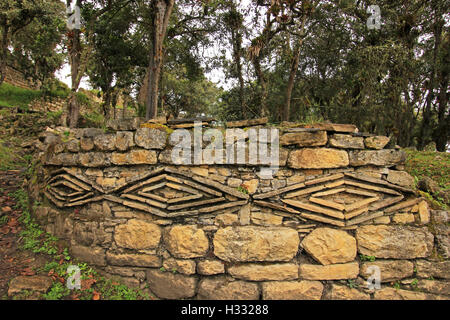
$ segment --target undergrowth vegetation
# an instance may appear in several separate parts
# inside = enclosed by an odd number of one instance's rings
[[[16,199],[16,209],[21,209],[22,213],[20,220],[23,226],[20,236],[22,240],[20,244],[22,250],[29,250],[37,254],[45,254],[50,260],[36,272],[50,276],[53,280],[53,284],[49,291],[40,297],[47,300],[146,300],[151,299],[150,295],[141,290],[128,287],[113,279],[107,279],[87,264],[76,260],[70,256],[68,248],[62,245],[57,238],[48,233],[43,231],[33,218],[31,214],[28,195],[23,189],[19,189],[10,195]],[[70,266],[74,266],[80,270],[81,288],[69,289],[66,284],[69,279],[74,274],[70,272]],[[33,203],[34,209],[40,205],[39,203]]]

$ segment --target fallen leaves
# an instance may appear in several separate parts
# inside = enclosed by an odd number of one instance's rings
[[[101,295],[100,294],[100,293],[94,290],[92,300],[100,300]]]
[[[94,284],[98,281],[95,279],[90,275],[88,279],[82,279],[81,282],[81,290],[86,290],[91,288],[93,284]]]
[[[7,213],[12,211],[11,207],[7,206],[3,207],[2,206],[1,210],[3,213]]]
[[[31,276],[36,274],[36,272],[35,271],[30,268],[32,267],[27,267],[25,268],[19,273],[23,276]]]

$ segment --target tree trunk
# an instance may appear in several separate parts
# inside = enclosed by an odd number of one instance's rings
[[[435,12],[436,16],[433,27],[433,33],[435,42],[433,52],[433,57],[430,75],[428,93],[422,116],[423,117],[419,135],[418,138],[418,149],[421,150],[424,148],[430,137],[432,128],[431,120],[432,114],[432,104],[434,97],[434,93],[436,73],[437,66],[438,52],[440,47],[441,41],[442,28],[441,19],[437,12]]]
[[[2,84],[6,76],[6,63],[8,48],[8,34],[9,28],[5,21],[2,30],[3,28],[1,45],[0,60],[0,85]]]
[[[261,88],[261,117],[265,117],[269,114],[267,106],[267,99],[268,95],[267,88],[267,82],[264,74],[261,68],[260,60],[260,56],[258,56],[253,59],[253,63],[257,77],[258,82]]]
[[[242,73],[242,64],[241,60],[242,50],[242,36],[238,29],[239,27],[235,26],[231,26],[231,39],[233,50],[233,57],[236,70],[236,76],[239,82],[239,102],[242,112],[243,118],[247,119],[248,115],[247,108],[245,102],[244,91],[245,85]],[[234,6],[232,10],[235,10]]]
[[[119,90],[115,89],[112,95],[113,114],[113,119],[115,120],[117,117],[117,103],[119,92]]]
[[[303,40],[302,38],[297,46],[294,51],[294,55],[291,62],[291,66],[290,71],[289,78],[286,91],[286,99],[284,108],[283,113],[283,119],[281,120],[288,121],[290,120],[290,114],[291,98],[295,80],[295,78],[297,71],[299,63],[300,51]]]
[[[76,98],[76,93],[78,89],[80,83],[81,77],[79,77],[81,56],[81,48],[80,35],[81,31],[78,29],[68,30],[68,41],[69,61],[71,69],[71,82],[72,90],[68,100],[67,107],[67,118],[62,116],[63,125],[68,126],[72,128],[77,127],[79,118],[79,104]],[[77,0],[76,3],[81,9],[81,0]],[[67,6],[69,6],[71,2],[70,0],[67,0]]]
[[[438,111],[438,125],[434,132],[434,140],[436,143],[436,150],[442,152],[446,152],[447,146],[450,136],[450,115],[445,115],[448,110],[448,95],[447,91],[448,83],[448,74],[443,70],[440,74],[440,91],[438,97],[439,108]]]
[[[126,93],[124,93],[123,98],[123,106],[122,115],[122,119],[125,119],[126,117],[126,113],[129,99],[130,99],[129,95]]]
[[[102,106],[103,112],[103,114],[105,118],[105,120],[110,119],[110,114],[111,96],[111,89],[108,89],[104,91],[104,97]]]
[[[298,68],[301,49],[303,43],[305,31],[305,26],[307,15],[303,13],[300,29],[300,33],[298,41],[296,44],[293,57],[291,61],[290,71],[289,78],[286,91],[286,98],[284,108],[282,115],[284,121],[289,121],[290,117],[291,98],[295,80],[295,78]]]
[[[146,104],[146,120],[153,119],[157,117],[159,85],[162,65],[163,47],[163,43],[165,38],[170,16],[174,4],[174,0],[157,0],[152,2],[151,11],[152,9],[153,27],[151,41],[152,45],[149,62],[149,67],[148,92]]]

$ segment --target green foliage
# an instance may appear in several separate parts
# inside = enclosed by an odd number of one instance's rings
[[[7,223],[9,218],[7,217],[9,216],[5,215],[1,217],[0,218],[0,227]]]
[[[23,189],[19,189],[11,195],[15,198],[16,202],[16,208],[20,209],[22,210],[22,214],[19,220],[23,223],[24,227],[23,231],[21,231],[20,235],[23,239],[22,249],[26,250],[30,250],[35,253],[45,253],[49,255],[54,255],[58,252],[56,244],[57,238],[48,233],[45,233],[41,230],[39,225],[33,219],[29,210],[28,203],[28,197],[26,193]]]
[[[347,282],[347,286],[350,288],[357,288],[358,286],[358,285],[355,280],[351,279],[348,279]]]
[[[250,192],[245,187],[241,185],[242,186],[240,186],[236,189],[240,192],[245,193],[243,194],[247,194]]]
[[[44,299],[49,300],[60,300],[70,294],[70,289],[69,289],[59,282],[54,282],[52,286],[48,292],[44,294],[43,295]]]
[[[406,171],[419,180],[424,177],[428,177],[438,183],[441,188],[446,189],[450,189],[450,154],[443,152],[432,152],[418,151],[407,149],[405,149],[407,156],[406,166],[405,167]]]
[[[374,262],[376,260],[375,256],[371,256],[360,254],[359,257],[360,255],[360,260],[363,261],[367,261]]]
[[[15,107],[26,108],[32,101],[41,97],[42,93],[38,90],[25,89],[13,86],[7,83],[0,84],[0,106],[9,107]]]
[[[16,169],[18,166],[17,159],[14,155],[12,149],[4,145],[4,144],[3,140],[0,140],[0,170],[5,170]]]

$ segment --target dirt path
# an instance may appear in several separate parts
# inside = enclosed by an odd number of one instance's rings
[[[19,219],[22,213],[21,209],[17,209],[15,199],[11,194],[21,187],[24,179],[21,170],[9,170],[7,171],[0,171],[0,299],[8,299],[8,284],[10,280],[18,276],[31,276],[36,274],[35,270],[44,265],[46,261],[45,257],[39,254],[35,254],[28,250],[24,250],[20,249],[21,241],[20,233],[22,229]]]

